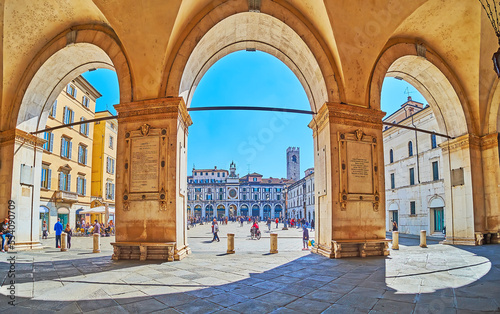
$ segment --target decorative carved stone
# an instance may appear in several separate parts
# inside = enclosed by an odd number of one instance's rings
[[[150,126],[149,124],[143,124],[140,128],[141,133],[143,136],[147,136],[149,134]]]

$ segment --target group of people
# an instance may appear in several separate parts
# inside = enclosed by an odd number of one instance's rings
[[[66,228],[64,228],[62,223],[61,222],[59,217],[57,221],[54,226],[56,244],[56,248],[60,248],[61,246],[61,236],[63,232],[67,234],[67,249],[71,248],[71,239],[73,235],[73,233],[69,223],[66,224]],[[101,234],[101,226],[97,219],[96,221],[95,219],[93,226],[92,224],[92,233],[95,234]],[[44,231],[43,235],[46,240],[46,232],[47,230],[46,223],[44,220],[43,224],[42,231]]]
[[[9,219],[5,218],[3,223],[0,224],[0,233],[2,240],[1,248],[1,252],[5,252],[9,250],[8,249],[14,237],[10,231],[9,224]],[[5,244],[6,239],[8,239],[7,243],[7,247]]]
[[[99,232],[95,232],[95,224],[97,221],[96,219],[93,224],[87,223],[83,219],[81,222],[77,222],[77,229],[84,230],[81,232],[85,235],[90,235],[96,233],[100,233],[102,237],[112,235],[114,231],[114,225],[113,220],[109,221],[109,223],[99,223]]]

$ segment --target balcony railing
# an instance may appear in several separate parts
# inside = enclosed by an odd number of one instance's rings
[[[60,201],[69,202],[76,202],[78,201],[78,197],[77,193],[73,192],[65,191],[57,191],[56,194],[56,199]]]

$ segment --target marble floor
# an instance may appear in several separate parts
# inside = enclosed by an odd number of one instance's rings
[[[481,247],[447,246],[428,239],[428,248],[420,248],[416,239],[401,237],[399,250],[391,252],[389,257],[356,258],[333,260],[302,250],[301,231],[297,229],[284,230],[273,228],[279,235],[278,254],[269,254],[269,233],[264,231],[262,240],[249,240],[250,225],[229,224],[221,226],[221,242],[211,242],[210,225],[197,226],[188,231],[190,245],[194,253],[179,262],[162,263],[158,262],[111,261],[113,237],[101,239],[102,253],[92,253],[92,238],[72,238],[72,248],[66,252],[53,248],[54,238],[44,239],[45,250],[0,254],[0,271],[2,282],[0,290],[0,313],[147,313],[151,312],[174,313],[366,313],[470,313],[475,311],[500,312],[500,245],[486,245]],[[227,255],[225,233],[235,233],[236,254]],[[15,307],[9,304],[11,290],[15,293]],[[9,277],[9,269],[14,271],[15,278]]]

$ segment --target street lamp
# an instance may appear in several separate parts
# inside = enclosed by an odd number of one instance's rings
[[[500,27],[499,22],[500,18],[498,14],[499,10],[497,10],[496,2],[493,0],[479,0],[493,28],[498,39],[499,45],[500,46]],[[494,69],[498,77],[500,78],[500,48],[494,53],[492,58],[494,65]],[[493,5],[493,10],[492,8]]]

